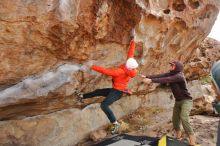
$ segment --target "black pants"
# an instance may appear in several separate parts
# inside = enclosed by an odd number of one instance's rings
[[[119,90],[112,88],[105,88],[103,89],[98,89],[94,91],[89,93],[83,94],[83,98],[85,99],[87,98],[91,98],[97,96],[102,96],[106,97],[102,103],[101,104],[101,108],[106,115],[110,121],[112,123],[116,121],[115,115],[114,114],[110,108],[109,107],[112,103],[120,99],[123,94],[123,92]]]

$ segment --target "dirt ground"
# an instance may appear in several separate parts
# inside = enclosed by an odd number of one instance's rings
[[[164,135],[175,137],[175,135],[174,131],[172,127],[171,116],[172,118],[172,109],[164,109],[156,107],[149,108],[145,107],[140,107],[139,109],[129,115],[126,116],[119,120],[121,124],[121,129],[119,130],[123,133],[131,134],[132,135],[143,135],[155,137],[160,137]],[[202,146],[216,146],[217,134],[217,130],[219,118],[218,117],[214,117],[202,115],[194,115],[193,117],[192,115],[190,121],[193,127],[197,139],[197,143],[201,145]],[[89,137],[77,145],[80,146],[87,146],[93,144],[97,142],[92,141]],[[99,128],[106,131],[107,132],[106,137],[98,141],[100,141],[106,138],[111,137],[111,135],[109,131],[109,125],[106,125],[106,126]],[[187,138],[183,131],[184,138]]]

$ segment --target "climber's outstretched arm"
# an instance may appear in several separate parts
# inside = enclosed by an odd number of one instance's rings
[[[134,56],[135,42],[133,38],[130,42],[129,51],[128,49],[127,60],[129,58],[133,58]]]

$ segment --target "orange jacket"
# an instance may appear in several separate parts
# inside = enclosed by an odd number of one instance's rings
[[[94,65],[90,68],[93,70],[101,73],[112,77],[112,84],[113,88],[117,89],[118,90],[125,91],[127,87],[128,83],[130,79],[131,78],[132,78],[136,75],[137,71],[136,69],[130,70],[126,68],[125,64],[123,64],[115,68],[110,69]],[[127,58],[132,58],[134,56],[135,42],[132,40],[130,44],[130,45]]]

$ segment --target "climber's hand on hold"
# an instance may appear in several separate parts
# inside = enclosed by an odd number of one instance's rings
[[[146,79],[143,79],[143,82],[147,84],[153,83],[152,82],[152,80],[148,78],[144,78]]]
[[[84,64],[84,65],[88,67],[89,68],[91,68],[93,66],[94,62],[93,61],[89,61]]]
[[[140,77],[145,78],[146,78],[146,76],[142,74],[138,74]]]
[[[91,70],[92,64],[93,66],[94,62],[92,59],[91,61],[89,61],[81,65],[80,70],[83,71],[88,71],[90,68]]]

